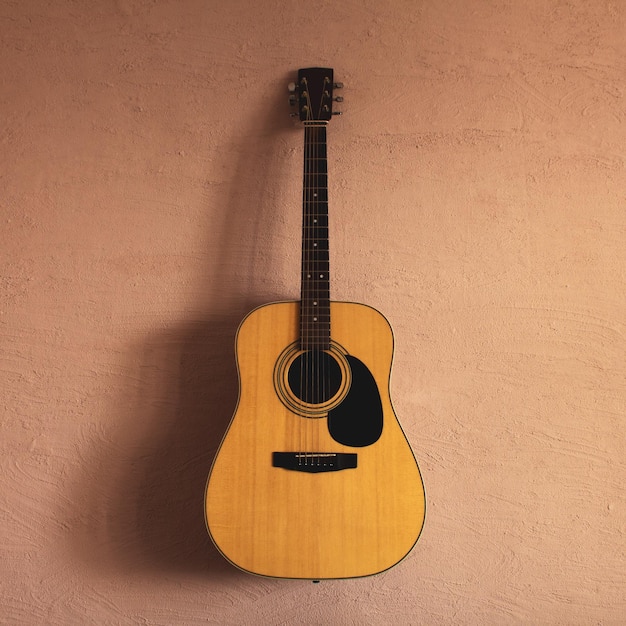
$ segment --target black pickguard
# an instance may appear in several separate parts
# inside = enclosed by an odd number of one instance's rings
[[[352,356],[346,355],[352,374],[351,385],[347,395],[340,405],[329,411],[328,418],[328,427],[331,437],[340,444],[355,447],[362,447],[371,445],[377,441],[381,435],[383,427],[383,413],[381,400],[375,379],[365,365],[358,359]]]

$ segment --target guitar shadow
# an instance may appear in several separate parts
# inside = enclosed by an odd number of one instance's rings
[[[213,315],[152,337],[143,346],[141,383],[135,404],[138,418],[145,422],[134,434],[137,438],[131,447],[136,453],[127,460],[123,483],[117,491],[119,495],[113,505],[118,511],[110,539],[117,550],[116,563],[130,569],[180,571],[203,573],[215,571],[221,577],[239,574],[223,562],[210,540],[205,527],[203,513],[203,497],[208,471],[235,406],[237,395],[237,375],[233,355],[234,336],[241,316],[237,313]]]
[[[211,218],[215,265],[207,274],[205,302],[199,302],[196,310],[208,312],[197,319],[164,329],[128,347],[127,363],[119,367],[118,379],[125,386],[122,395],[112,401],[111,419],[95,427],[89,436],[94,452],[86,456],[84,472],[74,489],[72,501],[85,503],[87,508],[78,521],[75,514],[67,516],[71,546],[77,558],[98,571],[173,572],[211,578],[241,577],[242,573],[227,563],[210,541],[204,522],[204,491],[209,469],[237,402],[238,384],[234,353],[235,332],[245,313],[263,303],[285,298],[262,278],[272,275],[270,257],[260,252],[279,244],[273,225],[274,209],[270,202],[250,207],[249,197],[259,197],[258,182],[272,180],[278,188],[285,163],[284,155],[271,159],[250,159],[249,148],[269,156],[285,134],[294,134],[287,115],[286,98],[277,90],[276,102],[263,104],[269,116],[253,112],[254,125],[251,136],[243,136],[240,146],[233,146],[233,182],[219,206],[225,207]],[[254,297],[244,295],[258,280],[261,286]],[[242,241],[253,242],[242,258]],[[215,221],[222,220],[220,236],[215,233]]]
[[[204,520],[203,495],[209,469],[236,405],[238,388],[233,348],[236,329],[243,315],[240,311],[210,316],[206,319],[182,325],[179,329],[158,335],[146,343],[142,360],[145,372],[141,397],[153,399],[145,408],[144,440],[136,442],[135,450],[142,452],[128,461],[125,488],[118,489],[121,496],[115,505],[120,513],[112,537],[119,549],[118,557],[129,567],[140,565],[142,569],[192,572],[218,575],[222,580],[226,576],[239,576],[240,572],[226,563],[209,540]],[[129,551],[129,542],[124,537],[133,538],[134,548]],[[259,303],[250,301],[245,304],[251,309]]]

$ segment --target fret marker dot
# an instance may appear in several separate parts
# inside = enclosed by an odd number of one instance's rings
[[[311,278],[311,274],[307,274],[307,278]]]
[[[318,220],[317,219],[313,219],[313,223],[315,223],[316,224]]]
[[[317,321],[317,317],[315,317],[314,316],[313,321]]]
[[[320,274],[320,278],[323,278],[324,275],[322,274]]]
[[[316,247],[317,247],[317,243],[313,243],[313,246]]]
[[[318,304],[317,301],[314,301],[313,304],[315,306]]]

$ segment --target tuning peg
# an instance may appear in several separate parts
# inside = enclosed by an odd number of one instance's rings
[[[288,100],[290,106],[295,106],[297,102],[297,99],[295,95],[293,94],[291,95],[290,95]]]
[[[333,97],[333,101],[338,102],[343,102],[344,98],[340,96],[335,96],[337,97]]]
[[[296,89],[296,85],[295,82],[290,82],[288,85],[288,92],[293,93],[295,93]]]
[[[333,85],[334,89],[339,89],[344,87],[344,84],[341,82],[334,82]]]
[[[332,114],[333,116],[338,115],[342,115],[342,112],[340,111],[333,111]]]

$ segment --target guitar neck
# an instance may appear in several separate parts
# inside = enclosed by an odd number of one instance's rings
[[[329,262],[328,201],[328,180],[326,126],[325,122],[305,123],[304,136],[303,230],[302,237],[302,270],[301,277],[300,338],[302,350],[328,350],[330,345],[330,295]]]

